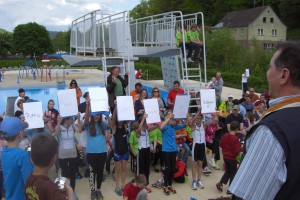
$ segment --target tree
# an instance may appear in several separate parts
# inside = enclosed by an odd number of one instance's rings
[[[70,49],[70,35],[71,31],[69,30],[66,32],[58,32],[54,39],[52,41],[53,47],[55,51],[59,51],[59,50],[63,51],[67,51],[67,53]]]
[[[298,0],[283,0],[279,6],[279,9],[283,18],[284,23],[288,26],[289,29],[300,28],[300,20],[299,22],[300,14],[300,1]]]
[[[36,23],[26,23],[28,24],[23,24],[19,25],[14,29],[13,34],[13,38],[14,52],[18,53],[22,53],[25,55],[33,55],[33,53],[40,56],[45,52],[49,53],[53,53],[53,49],[50,37],[48,32],[45,27]]]
[[[0,57],[7,57],[8,53],[11,51],[12,47],[12,33],[4,31],[2,32],[0,32]]]

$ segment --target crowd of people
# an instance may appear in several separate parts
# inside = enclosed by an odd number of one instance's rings
[[[223,81],[220,71],[216,73],[216,78],[212,77],[209,87],[216,90],[216,113],[202,114],[199,98],[190,101],[191,107],[185,119],[175,119],[173,112],[176,96],[184,94],[179,81],[175,81],[173,87],[169,92],[166,103],[160,95],[160,90],[155,86],[149,95],[140,82],[135,84],[135,89],[130,92],[134,103],[135,121],[118,121],[118,103],[115,97],[127,95],[125,90],[128,84],[128,75],[120,76],[118,67],[112,67],[108,77],[106,86],[111,114],[106,116],[98,113],[92,113],[89,92],[84,93],[85,102],[80,102],[82,93],[76,81],[72,80],[68,89],[75,89],[79,113],[76,117],[61,118],[59,111],[54,108],[55,101],[50,98],[44,115],[45,127],[37,129],[28,129],[28,124],[24,122],[23,103],[34,101],[25,96],[25,90],[21,88],[14,106],[15,117],[0,118],[0,127],[1,175],[3,175],[0,186],[5,188],[5,199],[77,199],[76,190],[76,177],[81,166],[85,172],[84,176],[88,177],[92,200],[104,199],[101,187],[105,175],[112,175],[115,182],[114,193],[126,200],[147,200],[152,187],[161,189],[164,194],[168,195],[177,193],[172,181],[187,185],[187,168],[191,168],[192,176],[190,183],[191,190],[203,189],[205,184],[201,177],[212,173],[211,169],[220,170],[219,161],[223,156],[225,173],[216,184],[216,191],[223,192],[223,186],[229,182],[227,194],[233,195],[233,199],[296,199],[300,197],[298,188],[299,178],[299,159],[297,155],[299,137],[296,133],[299,104],[300,50],[298,45],[288,45],[280,48],[273,56],[267,76],[272,99],[266,94],[256,95],[253,87],[239,99],[234,99],[234,95],[228,95],[228,99],[221,101]],[[148,116],[145,112],[144,101],[151,98],[157,100],[161,119],[161,123],[147,124],[146,121]],[[61,188],[48,178],[48,171],[55,165],[57,174],[61,169],[61,175],[69,179],[69,183],[64,183]],[[126,184],[126,167],[130,158],[132,172],[136,174],[135,178]],[[151,184],[149,178],[153,172],[158,180]],[[190,96],[200,98],[200,93],[192,91]],[[31,153],[25,150],[31,143]],[[207,156],[207,149],[211,150],[211,156]],[[111,166],[112,158],[115,165]]]

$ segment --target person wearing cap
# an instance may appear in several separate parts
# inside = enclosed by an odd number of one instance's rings
[[[23,150],[19,148],[19,144],[23,138],[23,130],[29,126],[26,122],[22,122],[19,118],[15,117],[6,117],[1,124],[0,131],[1,136],[7,141],[7,147],[3,149],[2,156],[2,164],[3,174],[5,193],[5,200],[25,200],[25,193],[24,188],[27,178],[33,170],[33,166],[30,160],[30,157],[27,151]]]
[[[222,102],[218,109],[224,111],[222,112],[226,112],[230,113],[232,109],[233,105],[233,95],[231,94],[229,95],[228,96],[228,100]]]
[[[113,66],[110,71],[110,75],[107,78],[107,83],[106,87],[108,94],[108,101],[110,108],[112,114],[115,107],[114,101],[115,101],[117,96],[124,96],[126,95],[125,88],[127,87],[128,83],[128,75],[127,71],[123,78],[119,75],[119,71],[120,71],[119,67],[115,66]]]
[[[230,131],[230,124],[232,121],[236,121],[240,124],[239,129],[237,132],[237,134],[242,134],[240,135],[244,136],[246,135],[246,131],[244,129],[243,124],[244,120],[243,116],[239,113],[240,109],[240,106],[238,105],[234,105],[232,109],[232,113],[227,116],[225,121],[228,132]]]
[[[15,101],[14,106],[14,114],[19,108],[17,104],[20,99],[23,99],[24,101],[25,94],[25,90],[22,88],[21,87],[18,91],[19,95]]]

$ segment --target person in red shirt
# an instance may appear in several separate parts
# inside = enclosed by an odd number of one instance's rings
[[[176,80],[175,82],[174,80],[173,86],[174,86],[173,90],[170,90],[168,96],[167,100],[169,107],[169,108],[173,110],[173,108],[175,101],[177,95],[180,94],[184,94],[184,90],[180,89],[180,82]]]
[[[135,74],[136,79],[141,79],[142,75],[142,69],[141,69],[137,70],[137,72]]]
[[[144,200],[148,200],[148,196],[145,187],[147,183],[147,179],[146,179],[145,175],[141,174],[137,176],[135,176],[137,177],[130,182],[125,185],[123,195],[123,200],[137,200],[135,199]]]
[[[226,167],[225,172],[220,181],[216,185],[218,191],[222,192],[223,190],[223,184],[227,184],[228,180],[230,180],[229,185],[230,185],[237,171],[237,161],[236,159],[239,153],[242,152],[242,148],[239,140],[236,134],[239,128],[240,124],[236,121],[232,121],[230,124],[230,132],[226,134],[225,134],[220,143],[220,146],[222,149],[223,156]],[[231,194],[230,191],[227,190],[227,194]]]
[[[186,165],[181,159],[177,157],[177,160],[175,164],[175,173],[173,174],[173,178],[176,182],[181,183],[182,183],[186,182],[188,174],[187,170],[186,169]]]

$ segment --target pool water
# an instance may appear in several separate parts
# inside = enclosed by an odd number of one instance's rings
[[[31,99],[37,100],[42,102],[43,108],[43,110],[46,110],[47,104],[50,99],[53,99],[55,103],[56,103],[54,107],[58,110],[57,97],[57,92],[58,90],[67,89],[67,85],[66,87],[58,87],[60,88],[55,87],[51,87],[31,88],[24,88],[26,92],[25,94]],[[18,88],[15,88],[11,89],[1,89],[0,92],[0,116],[6,109],[7,97],[18,96]],[[102,87],[104,86],[96,85],[81,85],[80,87],[82,91],[82,95],[83,94],[88,91],[88,88],[95,87]],[[160,89],[160,93],[165,102],[167,103],[167,99],[168,91]],[[148,86],[143,84],[143,88],[147,90],[149,98],[150,96],[151,98],[151,92],[153,87]],[[81,97],[80,101],[83,102],[86,100],[82,97]]]

